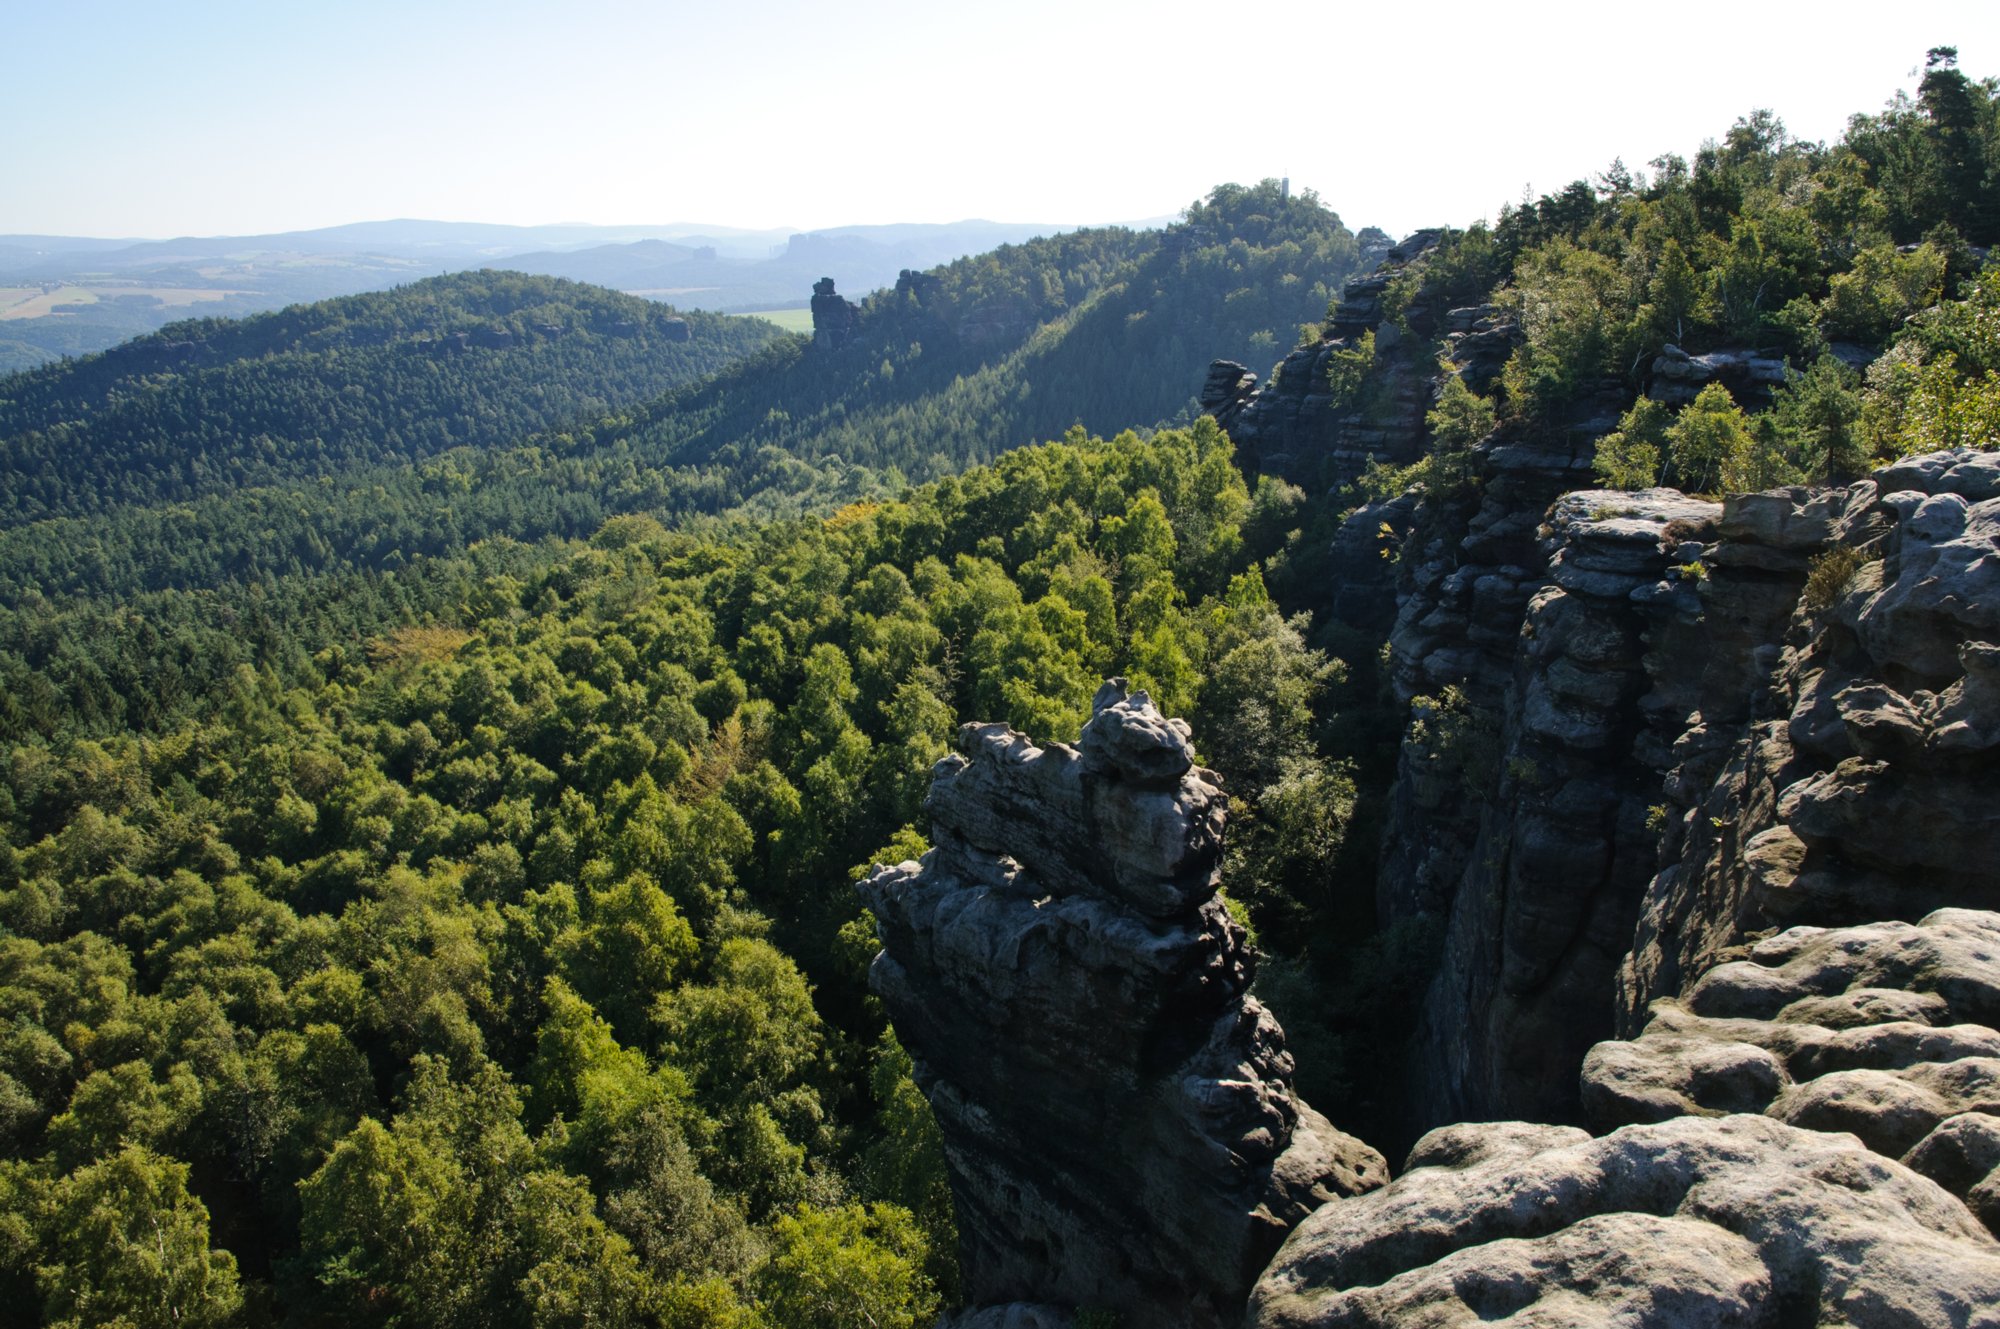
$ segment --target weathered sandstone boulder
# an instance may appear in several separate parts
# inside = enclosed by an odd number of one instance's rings
[[[1899,1160],[1964,1199],[1990,1227],[2000,1221],[2000,1059],[2000,914],[1950,908],[1914,924],[1886,923],[1844,929],[1794,928],[1749,947],[1746,956],[1708,971],[1683,998],[1655,1001],[1646,1030],[1634,1041],[1600,1043],[1586,1059],[1582,1077],[1584,1105],[1600,1126],[1752,1111],[1804,1128],[1852,1134],[1874,1151]]]
[[[1756,1115],[1626,1127],[1597,1140],[1576,1129],[1506,1123],[1448,1126],[1420,1140],[1398,1180],[1373,1194],[1324,1206],[1294,1231],[1255,1290],[1247,1322],[1254,1329],[1322,1327],[1620,1326],[1655,1329],[1725,1326],[1959,1326],[2000,1324],[2000,1244],[1938,1184],[1847,1136],[1808,1131]]]

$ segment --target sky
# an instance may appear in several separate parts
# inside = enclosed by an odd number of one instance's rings
[[[0,0],[0,232],[149,237],[256,233],[401,217],[513,223],[707,223],[759,229],[972,218],[1069,224],[1169,217],[1218,183],[1287,175],[1359,226],[1395,232],[1495,216],[1502,204],[1602,170],[1615,156],[1636,167],[1668,151],[1688,155],[1753,108],[1772,108],[1798,137],[1825,140],[1914,81],[1928,47],[1953,43],[1969,75],[2000,74],[2000,3],[1763,3],[1684,8],[1643,4],[1427,3],[1010,0],[1002,4],[817,2],[418,0]]]

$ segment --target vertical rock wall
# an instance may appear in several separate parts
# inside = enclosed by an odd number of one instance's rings
[[[1674,677],[1669,661],[1700,612],[1684,563],[1721,510],[1667,489],[1635,493],[1588,491],[1567,495],[1554,506],[1544,528],[1547,580],[1536,584],[1518,567],[1463,566],[1439,584],[1443,600],[1426,618],[1459,614],[1469,659],[1448,665],[1460,691],[1448,702],[1431,693],[1402,748],[1380,903],[1389,918],[1429,913],[1445,920],[1445,943],[1412,1052],[1413,1095],[1426,1125],[1500,1115],[1566,1122],[1577,1117],[1574,1069],[1589,1045],[1612,1032],[1609,992],[1620,960],[1630,945],[1644,887],[1654,870],[1654,835],[1647,822],[1686,709],[1655,680]],[[1497,678],[1489,649],[1506,643],[1509,660]],[[1427,822],[1454,826],[1454,837],[1426,835]],[[1412,661],[1420,681],[1439,664]]]
[[[1844,489],[1732,497],[1710,558],[1718,570],[1706,591],[1713,653],[1736,667],[1708,688],[1678,747],[1663,799],[1667,814],[1661,860],[1618,991],[1621,1028],[1635,1034],[1651,999],[1678,994],[1734,947],[1778,927],[1915,920],[1940,907],[2000,908],[2000,453],[1958,452],[1908,459]]]
[[[943,1131],[957,1207],[965,1292],[972,1306],[1016,1302],[1117,1311],[1128,1328],[1236,1324],[1250,1286],[1287,1232],[1319,1203],[1382,1185],[1387,1170],[1379,1155],[1336,1130],[1293,1095],[1282,1030],[1247,992],[1254,963],[1243,933],[1216,896],[1225,805],[1211,773],[1194,766],[1186,728],[1112,682],[1101,691],[1079,744],[1039,746],[1003,725],[967,726],[957,754],[939,763],[928,802],[935,846],[923,861],[881,870],[861,885],[885,947],[871,971]]]

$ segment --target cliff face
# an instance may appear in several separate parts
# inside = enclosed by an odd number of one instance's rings
[[[1666,792],[1667,832],[1632,954],[1620,975],[1620,1025],[1634,1033],[1650,999],[1674,994],[1744,937],[1779,926],[1917,919],[1939,907],[2000,908],[2000,454],[1964,452],[1910,458],[1844,490],[1750,495],[1732,501],[1713,558],[1764,594],[1736,597],[1729,652],[1754,681],[1744,705],[1709,689],[1680,742]]]
[[[1381,297],[1395,275],[1437,244],[1438,231],[1420,231],[1390,250],[1377,272],[1347,283],[1323,340],[1293,350],[1273,369],[1268,383],[1259,388],[1256,374],[1234,361],[1214,361],[1201,393],[1201,404],[1229,433],[1246,470],[1269,474],[1312,488],[1341,488],[1361,475],[1371,459],[1401,465],[1421,457],[1424,415],[1432,403],[1433,370],[1426,340],[1384,325]],[[1376,357],[1366,398],[1336,399],[1331,374],[1337,355],[1354,351],[1368,333],[1374,333]],[[1417,309],[1409,317],[1421,326],[1428,326],[1429,310]]]
[[[1422,590],[1406,598],[1391,642],[1399,686],[1420,694],[1392,793],[1378,906],[1391,920],[1426,914],[1445,920],[1445,951],[1432,982],[1412,1058],[1412,1094],[1426,1125],[1496,1115],[1561,1121],[1575,1118],[1573,1069],[1591,1043],[1611,1033],[1611,977],[1631,942],[1641,892],[1654,870],[1654,835],[1648,823],[1682,718],[1673,659],[1691,647],[1700,607],[1687,572],[1721,509],[1668,490],[1632,494],[1586,491],[1562,497],[1550,510],[1534,555],[1508,550],[1475,563],[1465,554],[1491,546],[1477,534],[1461,542],[1458,566],[1420,571]]]
[[[1384,904],[1446,911],[1450,939],[1427,998],[1415,1101],[1432,1120],[1516,1112],[1605,1130],[1513,1122],[1442,1126],[1421,1140],[1390,1187],[1319,1210],[1290,1237],[1253,1295],[1249,1324],[1262,1327],[1520,1322],[1787,1325],[1952,1325],[1980,1322],[2000,1300],[2000,862],[2000,692],[1994,691],[2000,606],[2000,453],[1952,453],[1909,459],[1848,487],[1733,496],[1717,506],[1665,491],[1566,494],[1546,512],[1541,551],[1506,673],[1496,671],[1502,609],[1481,609],[1475,531],[1437,554],[1452,571],[1411,570],[1394,642],[1407,687],[1453,676],[1482,699],[1417,705],[1421,724],[1404,746],[1391,836],[1424,846],[1391,858]],[[1629,1035],[1577,1054],[1585,1031],[1615,1024]]]
[[[1852,485],[1696,500],[1672,490],[1589,490],[1593,447],[1629,402],[1610,385],[1533,440],[1502,430],[1473,446],[1455,483],[1361,507],[1340,528],[1325,611],[1384,647],[1390,689],[1408,718],[1387,796],[1376,901],[1381,921],[1434,919],[1443,938],[1407,1057],[1410,1134],[1432,1127],[1386,1187],[1379,1158],[1296,1102],[1279,1031],[1245,991],[1251,958],[1214,894],[1221,799],[1174,724],[1112,688],[1076,750],[976,727],[934,784],[935,851],[867,883],[886,949],[874,972],[945,1128],[977,1325],[1058,1325],[1078,1306],[1119,1309],[1130,1325],[1227,1323],[1252,1280],[1251,1326],[1518,1322],[1777,1325],[1968,1324],[2000,1295],[2000,813],[2000,452],[1913,457]],[[1375,460],[1417,461],[1442,372],[1484,388],[1516,334],[1495,309],[1411,310],[1383,324],[1381,295],[1421,245],[1350,288],[1328,341],[1294,352],[1264,388],[1240,365],[1217,362],[1203,397],[1253,468],[1338,488]],[[1752,393],[1773,371],[1755,355],[1671,355],[1653,366],[1661,396],[1726,379]],[[1368,393],[1341,400],[1328,373],[1373,330],[1377,349]]]
[[[1800,920],[1836,924],[1916,917],[1945,904],[2000,905],[1980,855],[1996,842],[1978,721],[1997,667],[1984,550],[1992,518],[1977,508],[2000,491],[1991,462],[1974,456],[1911,461],[1846,490],[1737,496],[1719,508],[1661,490],[1629,495],[1586,491],[1596,439],[1614,427],[1628,397],[1608,384],[1535,439],[1500,431],[1473,448],[1461,489],[1367,505],[1350,516],[1335,542],[1336,584],[1323,608],[1362,633],[1385,637],[1394,693],[1410,711],[1384,828],[1376,910],[1383,922],[1432,919],[1445,945],[1411,1051],[1407,1096],[1420,1127],[1485,1116],[1580,1121],[1572,1069],[1594,1041],[1636,1028],[1646,1006],[1748,933]],[[1514,340],[1506,318],[1491,308],[1403,311],[1411,337],[1382,322],[1381,292],[1428,247],[1419,235],[1347,291],[1328,341],[1292,352],[1265,388],[1238,365],[1214,365],[1203,402],[1236,436],[1248,466],[1338,487],[1358,477],[1370,459],[1409,463],[1427,450],[1424,414],[1439,381],[1430,348],[1441,343],[1449,370],[1484,388]],[[1745,351],[1690,357],[1671,347],[1652,365],[1654,395],[1669,400],[1716,380],[1753,399],[1782,368]],[[1326,388],[1328,364],[1372,328],[1379,346],[1367,410],[1338,404]],[[1863,570],[1838,603],[1799,610],[1812,561],[1836,550]],[[1398,563],[1380,558],[1384,532],[1402,544]]]
[[[1211,773],[1194,767],[1186,727],[1107,683],[1078,744],[1040,747],[1003,725],[967,726],[959,754],[939,763],[928,802],[935,846],[923,860],[880,871],[861,886],[884,942],[870,980],[887,1004],[943,1131],[961,1235],[961,1268],[969,1304],[1037,1303],[1116,1310],[1128,1327],[1236,1324],[1250,1286],[1286,1233],[1319,1202],[1380,1186],[1388,1174],[1381,1156],[1338,1131],[1293,1095],[1282,1030],[1247,992],[1254,963],[1242,932],[1216,896],[1225,805]]]
[[[1449,687],[1457,710],[1412,729],[1429,741],[1405,741],[1392,801],[1378,903],[1390,919],[1426,913],[1446,919],[1446,954],[1428,995],[1412,1090],[1427,1123],[1500,1115],[1576,1121],[1580,1107],[1565,1072],[1596,1039],[1636,1028],[1650,999],[1675,993],[1727,948],[1775,926],[1917,919],[1936,907],[2000,905],[2000,837],[1987,695],[2000,619],[1993,498],[2000,486],[1991,453],[1913,459],[1845,489],[1734,495],[1718,508],[1665,491],[1568,494],[1541,514],[1529,494],[1488,483],[1462,538],[1437,540],[1408,561],[1391,649],[1397,682],[1423,719]],[[1543,519],[1536,551],[1495,535],[1521,529],[1528,513]],[[1483,450],[1485,475],[1503,481],[1508,444]]]
[[[1519,1322],[1786,1325],[1962,1325],[2000,1293],[2000,717],[2000,452],[1911,458],[1850,486],[1693,500],[1674,491],[1539,493],[1581,469],[1561,444],[1528,449],[1495,437],[1476,450],[1481,485],[1422,516],[1406,546],[1390,659],[1415,720],[1399,754],[1380,895],[1383,912],[1443,916],[1447,933],[1414,1052],[1413,1110],[1439,1125],[1385,1187],[1381,1159],[1296,1102],[1279,1031],[1245,993],[1250,956],[1214,894],[1221,797],[1188,752],[1185,729],[1109,687],[1078,747],[1037,748],[1001,726],[974,728],[936,776],[936,850],[866,884],[886,945],[874,976],[919,1064],[949,1145],[976,1325],[1064,1325],[1076,1307],[1117,1308],[1132,1325],[1227,1324],[1251,1283],[1249,1326]]]

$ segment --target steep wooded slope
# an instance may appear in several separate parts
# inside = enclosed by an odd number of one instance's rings
[[[0,379],[0,522],[13,526],[47,517],[84,515],[130,504],[174,504],[246,488],[338,477],[357,468],[415,462],[454,447],[496,448],[560,422],[597,418],[722,369],[781,335],[770,324],[701,314],[680,315],[660,304],[566,281],[487,272],[435,278],[385,292],[341,298],[242,319],[188,320],[95,355]]]

